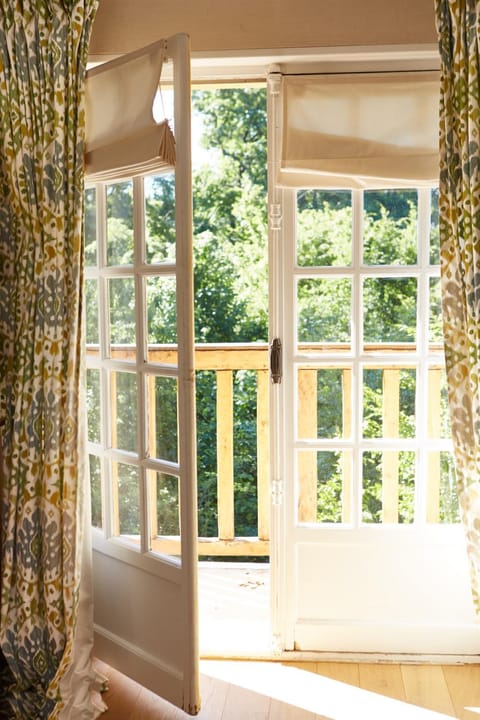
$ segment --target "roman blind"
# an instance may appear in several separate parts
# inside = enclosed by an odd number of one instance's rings
[[[175,140],[167,120],[156,122],[152,111],[160,80],[167,41],[161,40],[140,50],[90,69],[87,74],[86,87],[86,125],[85,170],[88,181],[113,180],[171,168],[175,165]]]
[[[282,93],[283,103],[280,158],[277,180],[279,185],[294,187],[361,188],[416,187],[438,181],[439,166],[438,149],[439,77],[437,72],[423,72],[282,76]]]

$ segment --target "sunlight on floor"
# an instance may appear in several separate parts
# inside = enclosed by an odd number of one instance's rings
[[[480,714],[480,707],[465,707],[464,709],[467,711],[478,714]]]
[[[208,676],[272,698],[281,702],[315,714],[322,720],[369,720],[440,720],[452,717],[393,699],[303,670],[284,666],[279,663],[203,660],[200,664],[201,673]]]

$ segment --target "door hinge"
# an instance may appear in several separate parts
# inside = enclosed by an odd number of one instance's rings
[[[284,484],[283,479],[272,480],[271,486],[271,490],[272,504],[275,506],[280,506],[283,504],[284,494]]]
[[[272,342],[270,348],[270,370],[272,383],[277,384],[281,382],[282,378],[282,344],[280,338],[275,338]]]
[[[282,211],[282,207],[280,203],[271,203],[269,206],[269,222],[271,230],[276,231],[280,230],[282,226],[282,218],[283,220]]]

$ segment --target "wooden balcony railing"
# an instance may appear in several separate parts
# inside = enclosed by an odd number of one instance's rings
[[[269,391],[268,344],[251,344],[197,345],[195,352],[196,370],[216,372],[217,501],[218,536],[198,538],[198,555],[203,556],[268,556],[270,533],[269,509],[270,505],[269,479]],[[234,511],[234,457],[233,384],[234,372],[240,370],[255,371],[257,379],[256,413],[257,417],[257,535],[253,537],[238,537],[235,532]],[[298,437],[317,438],[317,370],[314,365],[298,370]],[[317,522],[317,473],[315,453],[307,453],[298,462],[298,521],[303,522]],[[400,368],[377,365],[383,372],[383,438],[399,438]],[[398,452],[386,450],[384,454],[384,464],[382,488],[382,523],[399,523],[399,481]],[[441,417],[441,385],[442,369],[440,365],[428,368],[428,438],[439,438]],[[428,464],[427,489],[426,494],[427,522],[440,522],[440,452],[434,452]],[[352,369],[346,366],[342,368],[342,392],[343,436],[348,438],[351,433]],[[342,522],[349,522],[351,518],[351,464],[346,462],[342,470]],[[176,536],[157,536],[152,539],[154,550],[165,554],[176,555],[180,554],[180,539]],[[176,352],[174,348],[162,346],[149,346],[149,361],[157,363],[176,364]],[[112,359],[130,360],[134,358],[134,350],[124,347],[112,349]],[[91,347],[88,352],[96,353]]]

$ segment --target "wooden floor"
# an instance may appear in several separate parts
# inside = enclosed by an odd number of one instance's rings
[[[464,720],[480,720],[480,664],[455,665],[322,662],[293,663],[203,660],[200,665],[201,675],[202,709],[197,718],[204,720],[435,720],[454,717]],[[175,708],[106,665],[99,663],[99,669],[109,679],[109,688],[103,697],[109,708],[102,716],[102,720],[187,720],[190,716]]]

